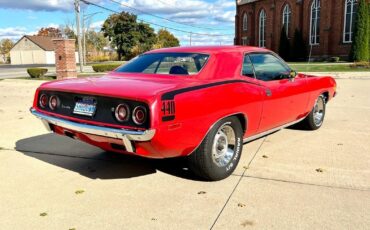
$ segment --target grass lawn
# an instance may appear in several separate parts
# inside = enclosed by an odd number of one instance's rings
[[[39,80],[46,81],[55,80],[56,78],[56,76],[45,76],[43,77],[38,78],[24,77],[20,77],[14,78],[12,79],[16,79],[31,80]]]
[[[127,61],[109,61],[105,62],[92,62],[86,63],[86,66],[91,66],[97,64],[123,64]]]
[[[360,67],[351,67],[350,64],[330,64],[330,63],[323,65],[325,64],[311,63],[313,64],[301,63],[289,63],[289,66],[293,69],[298,72],[365,72],[370,71],[370,68]]]
[[[43,77],[38,78],[24,77],[18,77],[14,79],[34,80],[38,80],[47,81],[56,80],[56,76],[45,76]],[[79,73],[77,77],[79,78],[88,77],[98,77],[106,75],[103,73]]]

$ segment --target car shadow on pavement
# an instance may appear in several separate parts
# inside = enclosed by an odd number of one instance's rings
[[[146,159],[141,157],[114,153],[107,152],[83,142],[74,140],[70,138],[53,134],[46,134],[44,135],[36,136],[20,140],[16,142],[16,150],[28,156],[53,165],[75,172],[92,179],[122,179],[143,176],[155,173],[159,171],[178,177],[191,180],[200,180],[192,174],[187,169],[186,161],[180,158],[155,160],[157,159]]]

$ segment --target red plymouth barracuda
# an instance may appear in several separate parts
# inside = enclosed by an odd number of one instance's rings
[[[44,83],[37,89],[31,113],[42,120],[47,129],[55,133],[84,141],[108,151],[131,154],[151,158],[187,157],[189,161],[189,168],[197,175],[207,180],[220,180],[229,176],[237,166],[245,143],[297,123],[312,131],[320,128],[324,120],[326,103],[336,95],[336,81],[331,77],[318,77],[296,73],[276,54],[266,49],[253,47],[221,46],[219,47],[182,47],[154,50],[141,55],[103,77],[93,78],[73,79]]]

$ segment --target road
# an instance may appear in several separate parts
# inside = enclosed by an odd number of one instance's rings
[[[33,93],[40,81],[14,80],[0,80],[0,185],[0,229],[200,229],[366,229],[370,228],[370,99],[369,95],[370,77],[352,79],[344,78],[338,79],[338,96],[328,104],[324,126],[319,131],[304,131],[292,129],[285,129],[266,137],[244,145],[241,161],[233,175],[220,182],[204,182],[192,177],[182,160],[150,160],[107,153],[99,149],[77,141],[47,133],[40,122],[27,111],[33,100]]]
[[[56,73],[55,66],[45,66],[31,65],[25,66],[15,65],[0,65],[0,79],[8,79],[24,77],[28,77],[27,68],[32,68],[36,67],[43,68],[47,68],[48,70],[47,76],[48,75],[54,75],[55,77]],[[92,73],[95,71],[93,71],[91,66],[84,66],[84,71],[88,73]],[[79,72],[79,67],[78,70]]]

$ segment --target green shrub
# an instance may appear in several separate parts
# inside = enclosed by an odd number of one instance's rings
[[[293,49],[292,56],[292,60],[297,61],[306,61],[308,56],[307,45],[303,37],[302,31],[297,28],[295,31],[294,35],[293,44],[292,51]]]
[[[109,56],[105,56],[101,55],[103,56],[95,56],[90,58],[90,61],[95,62],[103,62],[110,61],[110,57]]]
[[[330,57],[329,60],[331,62],[339,62],[340,61],[340,57]]]
[[[93,70],[96,72],[107,72],[112,71],[117,68],[122,64],[120,63],[111,63],[107,64],[98,64],[92,65]]]
[[[357,15],[356,22],[354,29],[354,33],[353,43],[351,51],[351,57],[353,61],[361,62],[362,61],[369,61],[370,57],[370,49],[369,45],[370,41],[370,18],[369,14],[370,4],[365,0],[360,0],[359,2]]]
[[[39,78],[44,76],[48,71],[48,69],[44,68],[29,68],[28,70],[27,68],[27,73],[29,74],[31,78]]]
[[[349,66],[352,68],[366,68],[370,69],[370,62],[356,62],[352,64]]]
[[[286,61],[290,61],[290,43],[286,33],[286,29],[285,25],[284,25],[281,31],[280,41],[279,46],[279,53],[280,57],[284,59]]]

